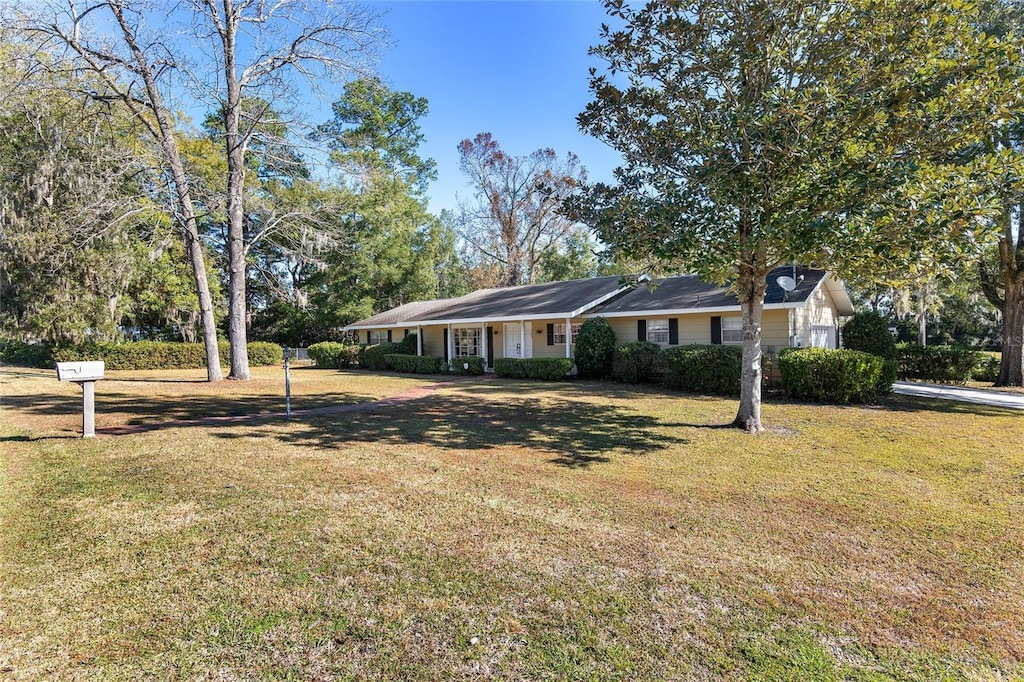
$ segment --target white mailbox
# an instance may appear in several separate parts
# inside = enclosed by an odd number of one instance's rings
[[[104,361],[84,361],[80,362],[57,362],[56,367],[59,380],[78,383],[83,389],[83,438],[90,438],[95,437],[95,419],[94,415],[95,393],[95,382],[103,378],[105,366]]]
[[[104,376],[105,363],[102,361],[85,361],[81,362],[58,362],[57,365],[58,380],[65,381],[80,382],[101,380]]]

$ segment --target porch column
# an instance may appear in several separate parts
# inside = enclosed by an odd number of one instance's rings
[[[417,325],[417,356],[423,356],[423,347],[422,326]]]
[[[486,369],[487,363],[487,348],[486,344],[487,328],[486,323],[483,323],[481,327],[480,346],[479,350],[480,354],[484,361],[484,366]]]
[[[520,321],[520,351],[519,358],[525,358],[526,346],[525,339],[526,341],[525,321]]]
[[[571,324],[571,317],[567,317],[565,320],[565,328],[566,332],[565,337],[565,356],[568,360],[572,358],[571,343],[572,343]]]
[[[448,323],[448,356],[450,362],[454,363],[454,342],[453,329],[452,324]]]

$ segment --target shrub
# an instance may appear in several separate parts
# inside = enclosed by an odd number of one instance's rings
[[[442,357],[428,356],[419,356],[404,354],[390,354],[387,358],[387,360],[396,372],[404,373],[427,374],[443,374],[448,372],[448,365]]]
[[[779,352],[779,363],[783,386],[791,397],[812,402],[837,403],[859,403],[872,402],[878,398],[886,361],[877,355],[849,349],[791,348]]]
[[[417,333],[409,333],[398,344],[398,349],[395,353],[407,355],[417,355]]]
[[[363,347],[360,357],[360,364],[367,369],[376,371],[393,369],[393,367],[386,358],[386,356],[398,353],[399,344],[386,342],[375,345]]]
[[[613,367],[612,374],[617,380],[634,384],[649,383],[652,379],[659,366],[661,347],[654,343],[647,341],[638,341],[616,347],[613,356]]]
[[[455,357],[452,362],[453,371],[457,374],[466,375],[482,375],[485,370],[485,362],[482,357],[474,356]]]
[[[1001,359],[999,355],[988,353],[981,353],[978,361],[972,371],[972,377],[973,381],[995,383],[998,379],[1000,368]]]
[[[144,341],[126,343],[99,343],[91,342],[54,348],[53,359],[58,362],[75,361],[103,360],[108,370],[185,369],[206,367],[204,344]],[[271,365],[281,361],[283,357],[282,348],[276,344],[264,342],[248,343],[249,363],[254,366]],[[226,344],[221,344],[219,350],[220,361],[223,365],[229,363],[230,347]]]
[[[275,343],[256,341],[247,343],[247,352],[250,365],[255,366],[269,366],[283,361],[283,348],[279,345]]]
[[[675,389],[713,395],[739,395],[740,385],[742,349],[736,345],[686,345],[664,350],[661,355],[661,362],[667,373],[666,384]]]
[[[496,358],[494,364],[495,374],[500,377],[519,379],[535,379],[547,381],[563,380],[574,364],[571,359],[561,358]]]
[[[981,352],[966,348],[951,346],[927,346],[923,347],[912,344],[901,344],[899,348],[899,377],[905,379],[918,379],[926,381],[941,383],[964,384],[971,379],[975,367],[981,361],[983,356]]]
[[[54,364],[53,349],[48,343],[31,344],[12,339],[0,339],[0,362],[13,365],[40,368],[53,368]]]
[[[580,328],[577,336],[575,348],[575,361],[580,377],[588,379],[601,379],[609,376],[612,370],[613,358],[615,347],[615,334],[607,320],[601,317],[587,319]]]
[[[897,356],[896,344],[888,328],[888,323],[886,319],[874,312],[861,312],[853,316],[843,327],[842,331],[843,347],[876,355],[888,360],[896,360]]]
[[[356,344],[348,344],[336,342],[322,342],[310,345],[308,349],[309,357],[316,363],[317,367],[337,369],[349,368],[357,364],[360,350],[360,346]]]

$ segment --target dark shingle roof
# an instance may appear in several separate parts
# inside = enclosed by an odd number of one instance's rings
[[[416,316],[414,320],[486,319],[503,317],[544,316],[557,317],[566,315],[600,298],[614,293],[623,285],[619,276],[604,277],[512,287],[482,290],[468,296],[448,301],[444,306],[427,311]]]
[[[738,302],[727,286],[720,286],[706,283],[693,274],[655,280],[653,289],[643,285],[638,285],[628,292],[587,312],[591,315],[607,315],[617,313],[669,310],[689,310],[738,306]],[[765,299],[766,304],[789,302],[798,303],[806,300],[826,275],[825,271],[796,268],[797,286],[787,297],[777,282],[777,278],[784,275],[792,278],[793,266],[782,266],[772,271],[768,276],[768,286]]]
[[[380,327],[428,321],[475,320],[501,318],[517,319],[523,317],[563,317],[598,299],[615,293],[622,285],[622,278],[614,276],[480,290],[462,297],[406,304],[348,325],[349,328]]]
[[[728,288],[706,283],[693,274],[656,280],[654,289],[641,283],[623,291],[623,277],[612,276],[502,288],[480,290],[462,297],[409,303],[351,324],[348,328],[384,327],[426,322],[476,321],[497,319],[546,318],[564,317],[606,297],[607,301],[582,311],[589,315],[626,315],[637,312],[713,309],[739,306],[737,300]],[[768,276],[765,304],[801,303],[807,300],[827,274],[823,271],[797,267],[796,272],[797,286],[787,297],[776,281],[782,275],[793,277],[793,266],[782,266],[772,271]]]

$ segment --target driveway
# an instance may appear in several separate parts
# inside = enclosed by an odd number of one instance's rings
[[[991,390],[975,389],[957,386],[897,381],[893,389],[895,393],[912,396],[943,399],[1013,409],[1024,410],[1024,394],[1016,393],[1004,393]]]

